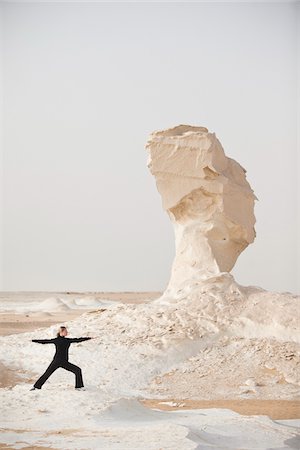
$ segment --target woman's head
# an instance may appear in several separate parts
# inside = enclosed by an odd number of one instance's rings
[[[57,337],[62,336],[66,336],[68,333],[67,328],[64,326],[60,326],[57,333]]]

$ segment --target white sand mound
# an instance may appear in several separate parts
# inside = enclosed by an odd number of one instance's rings
[[[24,295],[24,299],[18,297],[16,302],[15,300],[10,301],[7,297],[0,305],[0,312],[12,311],[17,314],[30,313],[36,314],[37,313],[43,313],[47,314],[51,313],[66,312],[72,310],[87,310],[106,307],[107,306],[112,306],[118,303],[117,301],[98,299],[92,296],[86,296],[77,298],[65,296],[64,297],[52,296],[41,301],[38,295],[33,295],[32,300],[28,294]]]
[[[99,308],[105,306],[112,305],[116,304],[116,301],[104,300],[102,299],[100,300],[93,297],[86,297],[82,298],[74,299],[74,305],[82,307],[90,308],[91,307],[97,307]]]
[[[211,449],[268,449],[297,449],[299,444],[298,421],[274,421],[263,415],[243,416],[228,409],[206,409],[175,411],[163,411],[151,410],[140,404],[137,400],[126,397],[111,401],[101,391],[87,388],[85,392],[77,392],[59,383],[37,392],[28,392],[26,385],[16,387],[11,390],[1,390],[1,423],[0,440],[7,443],[13,448],[22,448],[30,446],[43,446],[65,450],[87,450],[139,450],[178,449],[182,450]],[[11,429],[5,433],[4,428]],[[66,404],[67,408],[59,407]]]
[[[60,298],[50,297],[40,303],[34,307],[35,310],[44,311],[51,311],[53,312],[66,311],[70,309],[89,309],[93,307],[98,308],[105,306],[112,305],[116,304],[116,302],[105,300],[98,300],[93,297],[81,298],[63,298],[65,299]]]
[[[53,297],[51,297],[45,300],[35,307],[35,310],[44,311],[58,311],[56,312],[62,311],[66,311],[70,309],[70,307],[66,304],[64,300],[59,298]]]
[[[110,420],[123,422],[127,421],[132,422],[151,422],[159,420],[168,420],[168,415],[163,412],[158,410],[150,409],[142,405],[137,399],[127,398],[121,398],[110,405],[104,410],[100,412],[98,418],[99,422],[103,420]]]
[[[88,383],[105,389],[113,397],[142,395],[162,398],[167,393],[175,398],[189,397],[203,399],[226,398],[266,398],[295,399],[300,385],[300,328],[298,313],[299,297],[289,294],[276,294],[252,287],[234,286],[231,275],[226,276],[232,281],[222,293],[206,286],[205,293],[191,290],[189,295],[164,305],[156,301],[145,304],[118,304],[99,311],[86,313],[79,318],[66,322],[71,336],[98,336],[93,340],[71,346],[70,359],[81,365]],[[18,368],[38,374],[45,369],[54,353],[54,346],[33,344],[30,339],[54,337],[57,326],[48,329],[0,338],[4,364],[13,365],[18,364]],[[56,371],[51,378],[52,382],[69,378],[67,373]],[[254,380],[252,388],[245,382],[250,379]]]

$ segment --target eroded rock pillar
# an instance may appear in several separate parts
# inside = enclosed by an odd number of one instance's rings
[[[256,237],[255,227],[254,202],[258,200],[246,179],[246,171],[239,163],[225,155],[222,145],[214,133],[209,132],[207,128],[185,125],[180,125],[172,128],[151,133],[146,145],[149,154],[147,164],[156,181],[157,188],[162,198],[162,205],[168,214],[174,227],[176,253],[167,290],[174,293],[191,282],[202,281],[231,270],[234,266],[239,255]]]

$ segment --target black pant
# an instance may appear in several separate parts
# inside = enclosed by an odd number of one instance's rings
[[[64,368],[66,370],[70,371],[74,373],[76,377],[76,382],[75,387],[82,387],[84,386],[82,377],[82,373],[81,368],[73,364],[66,360],[61,361],[57,360],[52,360],[52,361],[48,367],[43,375],[35,382],[34,387],[39,388],[43,387],[42,386],[54,371],[60,367]]]

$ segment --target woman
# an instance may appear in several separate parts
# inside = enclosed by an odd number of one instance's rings
[[[36,381],[34,385],[30,390],[40,389],[45,382],[50,376],[57,368],[61,367],[65,369],[74,373],[76,377],[75,389],[80,390],[85,390],[84,387],[81,368],[73,364],[68,361],[68,351],[71,343],[80,342],[96,338],[94,337],[66,338],[68,331],[65,326],[60,326],[60,327],[57,333],[57,337],[52,339],[32,339],[32,342],[40,343],[43,344],[54,343],[56,347],[56,352],[50,364],[43,375]]]

